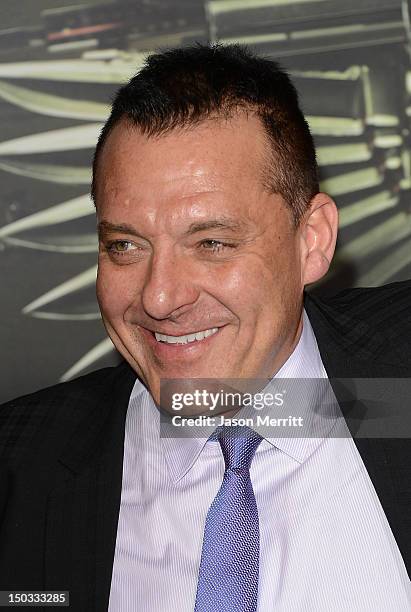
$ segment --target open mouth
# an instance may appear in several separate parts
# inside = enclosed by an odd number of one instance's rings
[[[201,341],[213,335],[218,332],[219,328],[210,328],[210,329],[189,334],[186,335],[176,336],[167,335],[154,332],[155,339],[159,342],[167,344],[187,344]]]

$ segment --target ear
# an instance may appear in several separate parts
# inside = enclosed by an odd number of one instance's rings
[[[300,224],[302,280],[304,285],[317,281],[323,277],[328,270],[334,254],[337,236],[338,226],[338,211],[334,201],[326,193],[319,193],[311,200],[309,208],[302,219]]]

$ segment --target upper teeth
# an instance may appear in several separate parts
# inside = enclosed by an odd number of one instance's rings
[[[155,332],[155,336],[156,340],[168,343],[179,343],[183,344],[195,341],[195,340],[199,341],[214,334],[218,331],[218,328],[214,328],[203,331],[197,332],[192,334],[181,336],[170,336],[162,334]]]

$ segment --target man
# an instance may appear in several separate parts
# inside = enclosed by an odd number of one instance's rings
[[[305,438],[264,436],[248,428],[245,446],[238,448],[222,428],[209,437],[160,437],[159,428],[160,382],[165,379],[330,379],[350,429],[366,406],[356,401],[355,389],[336,383],[334,378],[408,378],[410,371],[410,283],[346,292],[326,302],[308,297],[303,288],[326,274],[335,250],[338,212],[332,199],[319,191],[313,142],[290,81],[274,62],[256,57],[239,46],[215,47],[199,46],[152,55],[140,73],[119,91],[95,152],[93,183],[100,242],[97,294],[105,327],[125,363],[14,401],[2,408],[2,459],[0,495],[0,581],[2,590],[69,590],[73,610],[214,612],[248,610],[409,610],[410,601],[411,525],[408,506],[410,461],[408,440],[309,435]],[[230,464],[232,454],[247,458],[246,464]]]

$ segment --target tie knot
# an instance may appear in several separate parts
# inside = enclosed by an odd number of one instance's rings
[[[255,453],[258,446],[262,440],[261,436],[250,428],[243,426],[228,426],[226,427],[221,427],[216,430],[215,435],[219,442],[224,456],[226,470],[244,468],[249,469]]]

